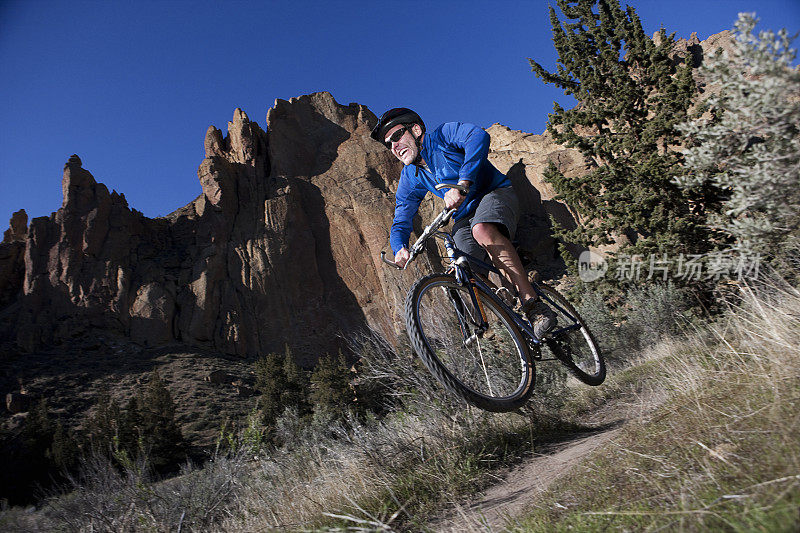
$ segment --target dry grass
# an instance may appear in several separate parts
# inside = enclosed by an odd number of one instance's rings
[[[518,434],[526,423],[522,418],[489,416],[465,410],[464,415],[451,418],[429,414],[396,414],[368,428],[352,420],[347,429],[342,428],[337,438],[320,442],[316,445],[283,453],[258,462],[246,481],[239,513],[221,524],[224,531],[282,530],[332,528],[396,528],[417,530],[424,525],[415,521],[443,504],[460,500],[466,493],[484,485],[488,480],[487,473],[491,468],[521,457],[528,439],[520,439]]]
[[[67,496],[52,498],[43,510],[30,516],[14,511],[0,515],[0,526],[20,530],[107,531],[268,531],[360,529],[370,530],[391,528],[417,531],[425,525],[418,521],[443,505],[457,502],[491,482],[493,469],[519,461],[532,452],[533,440],[563,422],[534,406],[524,414],[492,415],[468,407],[439,388],[411,356],[399,354],[373,337],[368,347],[372,358],[363,372],[390,387],[392,402],[402,402],[403,410],[396,409],[380,419],[351,416],[334,423],[322,412],[310,423],[289,409],[279,420],[277,429],[287,446],[267,451],[239,447],[237,453],[219,457],[201,468],[187,466],[179,477],[159,482],[152,480],[145,465],[131,465],[123,473],[99,458],[89,462]]]
[[[758,294],[744,287],[741,301],[731,309],[725,319],[679,343],[661,344],[656,372],[669,400],[638,423],[630,426],[605,450],[592,456],[555,489],[540,499],[536,510],[512,527],[519,531],[538,531],[623,529],[641,531],[679,530],[782,531],[796,530],[800,522],[800,294],[791,286],[761,288]]]
[[[754,293],[745,289],[742,302],[722,321],[685,339],[662,342],[642,356],[633,367],[610,378],[602,388],[563,389],[561,401],[546,409],[535,395],[528,413],[497,416],[470,409],[432,386],[412,358],[404,357],[376,341],[368,347],[374,358],[371,377],[388,385],[405,407],[379,420],[351,417],[333,424],[322,415],[309,426],[288,411],[279,422],[287,447],[265,453],[249,453],[246,448],[199,468],[187,467],[181,476],[162,482],[150,482],[145,469],[133,467],[122,474],[100,463],[90,466],[71,494],[51,500],[47,509],[33,514],[17,510],[0,514],[0,527],[8,530],[91,531],[162,531],[423,530],[425,518],[445,506],[454,506],[495,480],[494,471],[530,456],[536,440],[553,432],[569,430],[575,416],[589,416],[601,422],[608,398],[635,404],[642,416],[609,445],[559,481],[558,488],[536,498],[537,509],[508,527],[522,531],[597,530],[789,530],[797,525],[800,488],[800,295],[791,288]],[[475,531],[486,529],[476,522]]]

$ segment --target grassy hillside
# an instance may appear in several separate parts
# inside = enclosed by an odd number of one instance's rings
[[[725,319],[683,341],[662,344],[648,372],[668,394],[666,401],[638,423],[629,425],[611,445],[589,457],[554,488],[536,499],[533,512],[507,525],[515,531],[610,530],[647,531],[667,530],[696,531],[797,531],[800,526],[800,296],[790,289],[755,296],[749,291],[742,306],[728,314]]]
[[[800,519],[800,294],[789,288],[762,292],[758,298],[746,291],[744,301],[712,326],[666,340],[641,354],[639,361],[623,370],[617,368],[606,383],[597,389],[570,383],[557,367],[540,366],[537,394],[523,414],[491,415],[464,407],[439,391],[409,354],[397,354],[374,341],[372,373],[392,382],[405,407],[379,419],[350,417],[335,423],[321,413],[308,425],[288,411],[277,421],[283,447],[263,447],[256,419],[233,443],[233,448],[202,467],[187,465],[180,476],[155,482],[144,464],[132,464],[122,473],[100,458],[87,463],[68,496],[54,497],[34,513],[11,508],[0,515],[2,530],[199,531],[340,530],[425,530],[437,516],[501,479],[502,471],[548,449],[549,444],[589,435],[626,405],[640,413],[617,432],[607,445],[589,455],[541,494],[531,494],[529,511],[494,529],[522,531],[595,530],[797,530]]]

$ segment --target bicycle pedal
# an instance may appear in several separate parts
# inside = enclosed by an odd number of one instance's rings
[[[541,352],[541,348],[539,345],[535,345],[529,344],[529,350],[531,354],[533,359],[536,361],[542,361],[543,357]]]

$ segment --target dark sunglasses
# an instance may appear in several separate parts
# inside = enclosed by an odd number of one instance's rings
[[[406,131],[410,131],[411,128],[405,125],[403,125],[400,129],[396,130],[389,138],[389,139],[384,141],[385,146],[391,150],[392,143],[399,141],[401,137],[405,134]]]

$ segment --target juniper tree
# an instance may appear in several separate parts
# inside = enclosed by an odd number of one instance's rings
[[[146,456],[152,466],[158,470],[168,470],[175,467],[179,461],[184,458],[185,444],[182,433],[175,419],[175,404],[165,383],[156,369],[151,374],[149,383],[142,389],[136,391],[136,395],[129,400],[123,410],[107,393],[100,396],[96,410],[86,426],[94,451],[112,456],[119,462],[127,462]]]
[[[285,387],[281,394],[281,402],[284,407],[293,407],[297,408],[299,414],[303,416],[311,411],[311,407],[309,399],[310,389],[309,377],[296,362],[289,346],[286,344],[283,365],[283,373],[285,377]]]
[[[288,344],[283,355],[273,352],[259,358],[255,364],[255,387],[261,394],[261,403],[262,423],[271,427],[287,407],[297,408],[300,417],[310,413],[310,407],[308,399],[309,389],[308,379],[301,368],[297,365]]]
[[[137,398],[138,413],[141,423],[139,436],[153,466],[158,469],[173,467],[184,455],[184,442],[182,432],[175,419],[175,411],[176,407],[169,390],[156,369],[151,374],[150,381],[144,391]]]
[[[778,32],[763,31],[756,36],[754,30],[757,20],[754,14],[741,13],[735,25],[736,38],[730,54],[724,50],[707,59],[700,72],[708,88],[707,114],[680,127],[696,144],[685,151],[686,173],[675,181],[687,190],[713,185],[729,191],[729,196],[719,213],[709,219],[712,225],[733,237],[733,247],[744,253],[756,253],[774,256],[793,243],[796,248],[800,234],[800,70],[791,66],[797,54],[790,46],[792,40],[785,29]]]
[[[565,20],[561,22],[553,6],[550,10],[554,44],[558,54],[557,72],[549,72],[534,60],[529,60],[534,74],[547,83],[556,85],[577,99],[579,105],[567,110],[555,103],[546,128],[556,142],[579,150],[585,158],[589,171],[581,176],[566,176],[551,164],[544,174],[560,198],[578,211],[583,222],[574,231],[556,227],[556,234],[564,240],[584,247],[611,244],[622,234],[630,238],[621,251],[646,254],[658,252],[695,252],[708,247],[708,236],[704,226],[705,207],[716,200],[717,190],[686,191],[674,184],[674,178],[681,173],[682,154],[673,148],[682,143],[682,136],[675,126],[685,120],[696,92],[691,59],[673,60],[674,34],[668,35],[662,27],[654,40],[645,34],[640,20],[633,8],[622,9],[618,0],[556,0]]]
[[[46,454],[56,468],[62,471],[72,471],[78,465],[79,456],[81,451],[74,433],[66,430],[60,422],[57,422],[52,439],[52,444]]]
[[[256,360],[254,369],[255,377],[255,388],[261,395],[260,400],[261,406],[262,422],[269,427],[274,423],[283,410],[284,406],[281,400],[281,396],[286,387],[286,378],[283,367],[283,357],[277,353],[272,352]]]
[[[340,350],[337,356],[325,355],[319,359],[310,379],[311,383],[311,391],[310,398],[316,410],[329,408],[343,410],[352,405],[355,395],[351,384],[353,377],[344,355]]]

